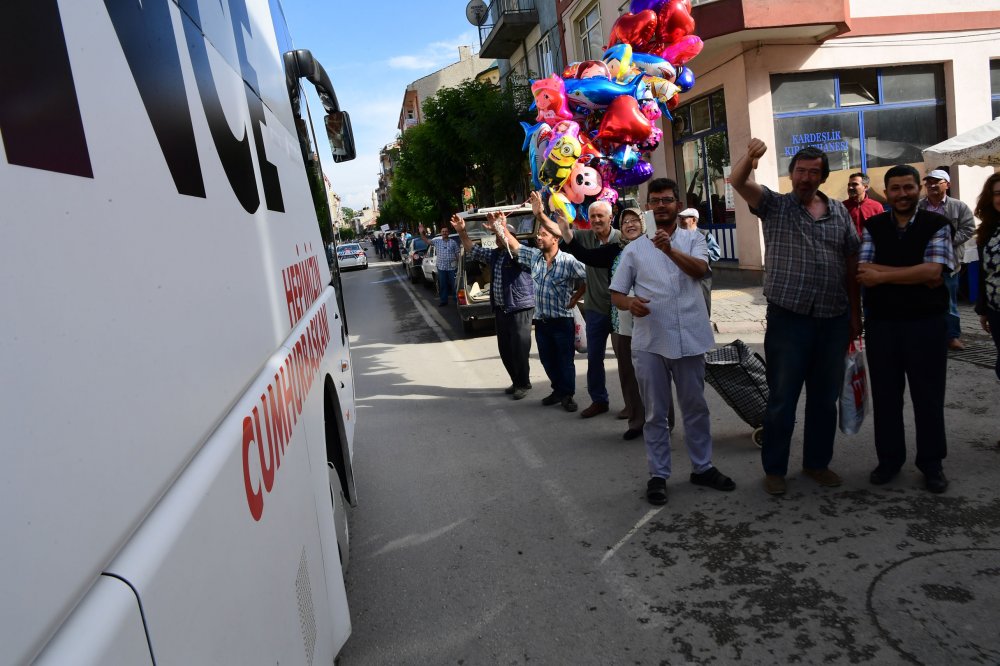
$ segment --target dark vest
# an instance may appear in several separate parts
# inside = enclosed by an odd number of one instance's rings
[[[508,314],[517,311],[535,307],[534,286],[530,270],[521,265],[516,257],[512,259],[504,249],[500,248],[494,252],[492,267],[494,273],[499,270],[501,275],[502,297],[502,301],[498,299],[501,295],[490,292],[491,306]]]
[[[942,227],[950,224],[947,218],[936,213],[918,210],[913,222],[900,237],[897,230],[896,221],[891,211],[874,216],[864,222],[874,244],[874,263],[889,266],[904,267],[922,264],[928,242]],[[921,284],[915,285],[884,284],[865,289],[866,314],[870,319],[883,320],[904,320],[925,318],[944,314],[948,311],[949,299],[947,289],[943,284],[933,288]]]

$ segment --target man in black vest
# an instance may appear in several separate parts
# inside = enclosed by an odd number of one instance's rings
[[[899,471],[905,461],[906,453],[902,410],[904,388],[908,383],[913,404],[916,432],[916,466],[924,473],[926,489],[935,493],[944,492],[948,484],[940,463],[946,456],[944,405],[947,361],[947,316],[949,297],[941,276],[954,265],[950,223],[941,215],[917,208],[921,186],[919,172],[910,165],[896,165],[885,173],[886,196],[891,210],[866,220],[859,260],[858,279],[866,288],[865,303],[867,316],[865,325],[874,412],[874,430],[879,464],[870,474],[871,483],[881,485],[889,482]]]

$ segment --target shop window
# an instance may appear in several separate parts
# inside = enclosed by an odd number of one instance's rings
[[[997,118],[1000,114],[1000,60],[992,60],[990,63],[990,75],[992,103],[992,117]]]
[[[850,172],[866,171],[872,179],[872,196],[879,199],[882,173],[895,164],[909,164],[923,171],[922,149],[944,140],[947,136],[942,65],[919,65],[809,73],[805,75],[772,75],[775,135],[779,167],[779,188],[783,193],[791,190],[788,169],[792,156],[803,147],[815,146],[829,155],[831,173],[823,189],[830,197],[846,196],[846,182]],[[831,81],[838,94],[832,105],[817,112],[818,107],[827,103],[826,80]],[[822,104],[810,105],[803,100],[804,91],[811,90],[818,95],[822,88]]]
[[[673,133],[675,145],[676,172],[684,206],[698,209],[700,213],[699,226],[712,229],[723,250],[723,260],[736,261],[735,199],[729,179],[731,167],[726,121],[724,91],[718,91],[677,108],[673,114]]]
[[[775,75],[771,76],[772,92],[772,101],[774,112],[779,113],[831,109],[835,107],[835,88],[836,80],[831,73],[807,73],[805,74],[787,74]]]
[[[922,65],[914,66],[884,68],[882,72],[883,103],[887,104],[894,103],[937,100],[943,98],[943,71],[939,65]]]
[[[868,169],[899,164],[909,164],[923,162],[921,150],[938,142],[947,134],[945,111],[943,107],[935,106],[921,106],[894,109],[866,110],[863,115],[866,135],[865,146]]]
[[[600,22],[600,6],[595,2],[577,22],[578,33],[580,37],[580,43],[581,47],[580,60],[600,60],[604,53],[603,44],[604,40]]]
[[[841,107],[871,105],[878,103],[878,82],[877,71],[873,68],[846,70],[841,74],[839,81],[839,102]]]
[[[858,114],[831,113],[795,116],[775,119],[775,136],[779,176],[787,178],[792,157],[800,150],[808,146],[814,146],[826,152],[829,158],[831,171],[846,170],[857,170],[861,165],[861,153],[860,130]]]

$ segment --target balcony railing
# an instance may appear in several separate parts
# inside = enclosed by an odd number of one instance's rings
[[[539,23],[535,0],[492,0],[488,6],[485,20],[479,28],[480,38],[480,57],[487,58],[507,59],[512,55],[531,31]]]

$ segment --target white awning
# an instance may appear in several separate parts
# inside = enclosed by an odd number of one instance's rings
[[[1000,166],[1000,116],[991,122],[967,131],[928,148],[922,151],[925,164],[930,168],[939,165]]]

